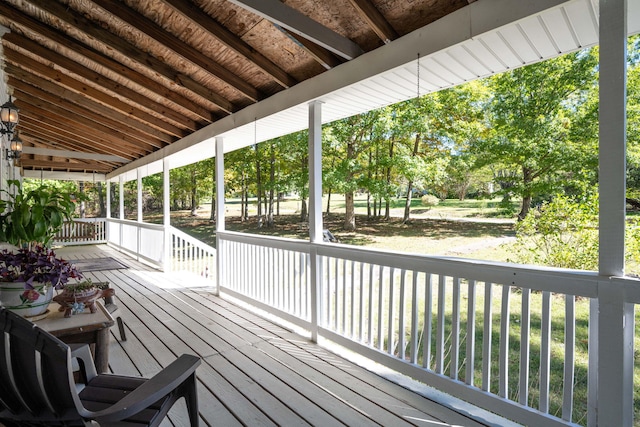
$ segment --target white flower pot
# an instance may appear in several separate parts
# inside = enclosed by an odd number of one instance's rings
[[[34,290],[26,290],[24,286],[24,282],[0,282],[0,305],[24,317],[31,317],[38,316],[45,313],[53,297],[53,286],[49,284],[34,283]]]

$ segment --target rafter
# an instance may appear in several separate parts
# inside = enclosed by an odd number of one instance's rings
[[[29,72],[48,79],[84,95],[96,101],[105,104],[118,111],[124,114],[142,121],[149,125],[168,133],[176,137],[184,137],[187,133],[185,130],[160,119],[142,110],[122,101],[115,97],[96,89],[53,69],[46,66],[11,49],[7,49],[6,45],[4,50],[7,60],[6,70],[12,74],[19,74],[19,68]]]
[[[73,162],[55,161],[34,159],[20,158],[20,164],[24,167],[65,170],[72,171],[84,171],[107,172],[111,170],[110,166],[94,162]]]
[[[384,43],[388,43],[393,40],[399,37],[398,33],[395,30],[378,9],[373,4],[370,0],[349,0],[354,7],[373,30]]]
[[[12,25],[17,25],[25,29],[68,49],[80,57],[84,57],[134,83],[182,107],[208,122],[212,122],[215,118],[209,110],[179,94],[176,90],[172,90],[166,86],[112,59],[66,35],[52,30],[45,25],[17,10],[6,3],[0,2],[0,16],[5,16],[11,21]],[[11,38],[9,33],[4,39]]]
[[[192,46],[183,42],[178,38],[165,31],[155,23],[132,9],[128,7],[118,0],[100,0],[96,4],[132,27],[152,38],[158,43],[170,49],[187,60],[197,65],[218,79],[224,82],[250,99],[255,102],[263,97],[258,90],[240,77],[204,55]]]
[[[57,2],[48,0],[28,0],[28,2],[64,21],[97,40],[109,49],[116,51],[149,70],[154,74],[161,75],[172,83],[179,84],[215,104],[225,111],[232,112],[236,110],[232,103],[214,91],[197,82],[190,77],[173,69],[168,65],[120,38],[116,35],[96,25],[81,14],[76,12]]]
[[[297,83],[295,79],[274,63],[230,31],[216,21],[216,20],[205,14],[197,6],[186,0],[162,0],[166,3],[182,14],[196,23],[203,29],[228,47],[244,57],[266,73],[271,77],[280,85],[285,88],[291,87]]]
[[[312,57],[326,69],[330,69],[339,65],[344,62],[330,51],[288,30],[278,26],[279,29],[303,49]]]
[[[329,50],[346,59],[351,60],[365,52],[355,43],[294,9],[276,0],[227,0],[232,3],[252,12],[293,32]]]

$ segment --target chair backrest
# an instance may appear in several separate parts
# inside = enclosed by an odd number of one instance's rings
[[[77,410],[81,407],[74,385],[70,348],[57,338],[42,330],[28,320],[0,306],[0,421],[18,420],[26,425],[30,423],[41,423],[45,425],[85,425]]]

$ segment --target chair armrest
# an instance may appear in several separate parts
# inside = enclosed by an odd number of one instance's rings
[[[94,362],[89,345],[87,344],[70,344],[69,346],[71,350],[71,358],[77,358],[80,362],[79,366],[84,379],[87,383],[92,379],[97,376],[97,373]]]
[[[129,417],[147,408],[174,390],[186,381],[191,375],[195,375],[196,368],[200,365],[201,361],[199,357],[187,354],[183,354],[177,359],[153,377],[127,395],[119,401],[110,407],[101,411],[93,412],[92,415],[99,423],[104,422],[118,421]]]

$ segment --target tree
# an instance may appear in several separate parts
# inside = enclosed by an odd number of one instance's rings
[[[520,174],[518,183],[512,190],[523,198],[518,218],[523,219],[527,216],[534,196],[552,194],[562,188],[572,174],[584,167],[585,156],[595,152],[592,147],[585,149],[585,143],[590,141],[571,139],[572,122],[578,120],[582,105],[589,98],[585,95],[594,89],[596,83],[597,59],[591,50],[586,50],[520,68],[486,80],[493,95],[490,110],[493,136],[475,142],[474,149],[479,165],[498,163],[517,168]]]

